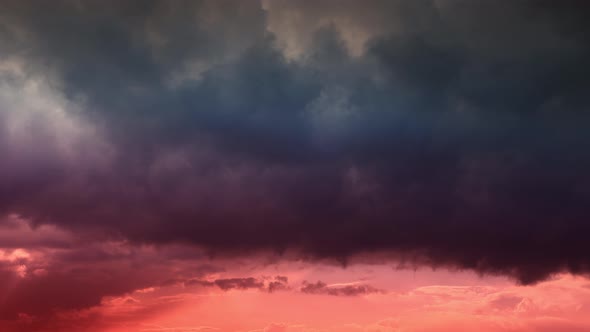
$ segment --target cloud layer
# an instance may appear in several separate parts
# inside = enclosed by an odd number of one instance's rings
[[[530,284],[559,271],[590,272],[588,230],[590,188],[587,120],[590,60],[586,3],[582,1],[520,1],[501,5],[491,1],[344,1],[337,8],[329,1],[221,1],[33,2],[7,1],[0,15],[0,184],[0,214],[18,216],[36,225],[51,224],[93,241],[122,240],[135,244],[188,244],[203,248],[213,255],[245,255],[260,251],[297,252],[299,258],[345,260],[351,257],[384,252],[403,262],[464,269],[509,276]]]

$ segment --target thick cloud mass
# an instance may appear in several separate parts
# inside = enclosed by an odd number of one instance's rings
[[[590,57],[588,4],[584,1],[343,1],[337,5],[329,1],[223,1],[4,2],[0,23],[0,213],[18,215],[37,224],[49,223],[95,239],[124,238],[135,243],[186,243],[204,247],[213,253],[240,254],[263,250],[295,250],[310,259],[342,259],[359,254],[388,251],[404,261],[513,276],[523,283],[535,282],[559,271],[590,272],[590,226],[589,125]]]

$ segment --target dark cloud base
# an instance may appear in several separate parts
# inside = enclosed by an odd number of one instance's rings
[[[533,283],[560,271],[585,274],[590,271],[590,222],[588,103],[590,64],[588,5],[585,1],[527,1],[511,2],[450,0],[446,1],[345,1],[337,13],[351,18],[362,7],[372,22],[385,22],[390,14],[396,24],[370,27],[373,32],[360,56],[350,55],[340,26],[330,23],[315,30],[301,58],[288,60],[281,51],[281,40],[267,29],[268,12],[256,1],[212,1],[38,2],[6,1],[0,17],[0,54],[22,61],[29,76],[42,77],[67,100],[80,105],[81,111],[68,113],[93,124],[113,151],[100,166],[88,164],[84,154],[95,151],[91,145],[67,160],[57,153],[56,143],[37,130],[29,141],[17,141],[0,132],[0,214],[17,214],[36,224],[51,223],[98,241],[110,238],[124,238],[136,243],[188,243],[206,248],[214,254],[249,254],[255,251],[296,249],[309,259],[344,259],[358,254],[391,252],[404,261],[512,276],[522,283]],[[295,9],[304,13],[331,6],[327,3],[298,2]],[[13,104],[1,104],[0,120],[8,123]]]

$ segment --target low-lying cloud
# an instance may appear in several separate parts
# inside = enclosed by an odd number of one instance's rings
[[[318,281],[314,283],[306,281],[304,281],[302,286],[300,289],[301,293],[312,294],[326,295],[339,296],[357,296],[370,294],[377,293],[382,293],[383,291],[373,287],[369,285],[361,284],[332,285],[329,285],[321,281]]]

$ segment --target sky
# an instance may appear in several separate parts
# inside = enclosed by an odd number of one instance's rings
[[[458,331],[515,332],[590,331],[590,150],[590,3],[582,0],[122,0],[71,0],[37,1],[2,0],[0,12],[0,332],[196,332],[437,332]]]

